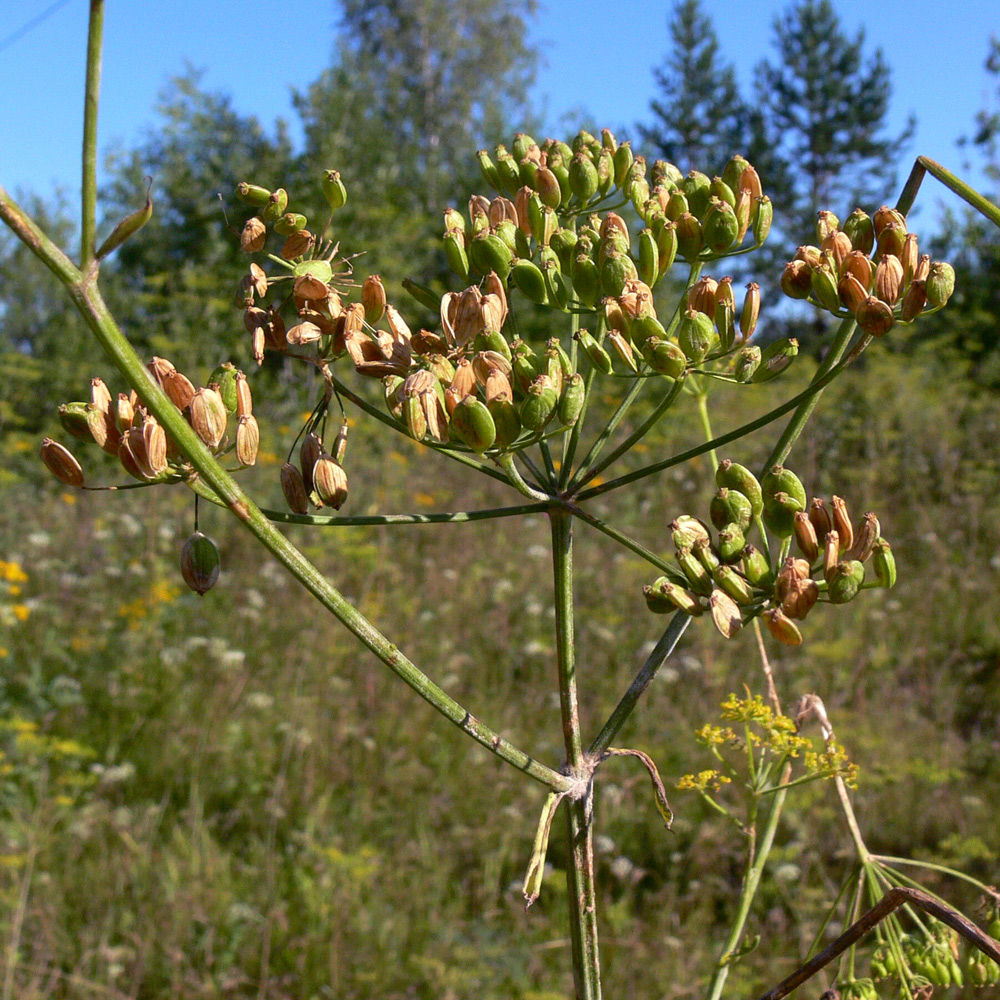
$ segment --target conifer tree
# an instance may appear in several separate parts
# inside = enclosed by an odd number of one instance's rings
[[[719,172],[730,156],[737,152],[745,152],[749,134],[748,112],[740,95],[734,69],[720,57],[718,38],[710,18],[702,9],[700,0],[683,0],[675,6],[669,25],[671,48],[660,67],[653,70],[660,95],[650,105],[653,118],[651,124],[637,127],[648,150],[678,165],[682,171],[697,169],[708,173]]]
[[[774,60],[760,63],[755,74],[760,125],[751,153],[776,204],[776,222],[792,246],[813,240],[816,211],[827,208],[844,215],[860,204],[871,210],[890,197],[896,186],[895,165],[913,133],[914,119],[898,135],[887,134],[886,122],[892,90],[890,69],[880,48],[866,57],[863,28],[852,38],[845,33],[830,0],[796,0],[774,23]]]

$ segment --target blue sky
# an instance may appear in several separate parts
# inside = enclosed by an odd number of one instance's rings
[[[267,126],[280,116],[295,124],[290,95],[294,88],[304,89],[330,62],[338,13],[334,0],[299,0],[293,5],[272,0],[176,0],[163,4],[108,0],[100,134],[101,151],[135,144],[156,124],[154,105],[162,87],[189,64],[204,70],[203,86],[231,94],[238,111],[255,114]],[[900,173],[904,175],[916,153],[926,154],[963,174],[963,154],[954,146],[957,138],[972,131],[975,112],[995,98],[995,86],[983,68],[990,33],[1000,33],[1000,5],[993,0],[878,2],[833,0],[844,27],[850,33],[865,27],[869,49],[881,44],[893,71],[892,126],[900,129],[912,111],[918,117],[918,131]],[[3,0],[0,34],[0,182],[10,191],[33,191],[49,197],[58,185],[71,199],[77,196],[87,0]],[[533,94],[554,133],[567,112],[583,108],[595,121],[616,127],[645,118],[655,90],[652,73],[668,49],[667,22],[672,3],[624,0],[615,7],[606,0],[546,0],[533,26],[530,40],[540,47],[544,60]],[[703,4],[714,20],[724,56],[735,64],[742,84],[749,90],[756,64],[764,57],[772,58],[772,24],[788,4],[772,0],[752,3],[708,0]],[[920,200],[932,210],[940,195],[925,188]]]

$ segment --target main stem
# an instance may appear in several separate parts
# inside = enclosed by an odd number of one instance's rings
[[[566,811],[568,845],[570,858],[567,873],[568,903],[573,959],[574,981],[577,1000],[600,1000],[601,996],[592,829],[593,791],[589,758],[584,754],[578,706],[575,670],[574,607],[572,545],[572,515],[564,511],[550,511],[554,576],[558,675],[562,724],[567,767],[571,775],[581,783],[579,794],[571,793]]]

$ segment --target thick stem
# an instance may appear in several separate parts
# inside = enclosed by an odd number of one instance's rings
[[[82,158],[81,223],[81,245],[80,250],[81,270],[87,272],[93,263],[96,245],[96,213],[97,191],[96,171],[97,155],[97,130],[101,72],[104,11],[104,0],[90,0],[90,6],[84,108],[84,124]]]
[[[583,793],[571,797],[566,810],[569,863],[567,874],[568,902],[573,958],[574,978],[577,1000],[600,1000],[601,992],[596,909],[596,894],[592,830],[593,798],[592,774],[583,750],[578,706],[575,668],[574,607],[572,547],[572,514],[554,509],[550,513],[553,560],[559,694],[567,769],[576,780],[584,784]]]

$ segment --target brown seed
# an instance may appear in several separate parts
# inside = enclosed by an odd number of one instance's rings
[[[128,395],[124,393],[119,393],[118,397],[116,415],[116,424],[120,433],[124,433],[132,426],[135,412],[133,405]]]
[[[158,385],[162,388],[164,384],[164,379],[176,370],[175,366],[168,360],[160,357],[154,356],[148,363],[146,367]]]
[[[365,318],[368,323],[374,325],[380,321],[386,310],[386,292],[379,274],[373,274],[368,277],[363,284],[361,296],[365,314]]]
[[[286,260],[293,260],[303,256],[311,249],[315,242],[315,237],[306,230],[302,229],[292,233],[285,240],[279,252],[281,257]]]
[[[852,251],[845,259],[842,271],[843,275],[852,274],[867,292],[872,286],[874,274],[874,266],[870,258],[860,251]]]
[[[313,470],[317,462],[325,451],[322,440],[316,432],[311,432],[304,438],[300,448],[300,460],[301,474],[306,493],[310,493],[314,490]]]
[[[898,301],[902,293],[904,277],[904,270],[900,259],[893,254],[887,253],[882,256],[877,266],[875,276],[875,296],[891,306]]]
[[[781,609],[789,618],[803,620],[816,602],[819,595],[818,587],[815,581],[810,579],[796,581],[790,586],[781,603]]]
[[[239,417],[252,415],[252,395],[246,375],[241,371],[237,371],[235,377],[236,394],[237,404],[237,414]]]
[[[840,300],[851,313],[856,313],[860,306],[868,298],[868,292],[853,274],[848,273],[839,279],[837,288]]]
[[[901,304],[900,319],[904,322],[911,322],[919,316],[926,304],[927,299],[926,288],[926,281],[921,279],[915,279],[910,282],[905,293]]]
[[[255,464],[259,445],[259,428],[256,418],[250,414],[239,416],[236,432],[236,453],[238,461],[244,466],[251,466]]]
[[[844,261],[853,251],[853,246],[847,234],[841,231],[833,231],[822,241],[821,250],[830,252],[838,274],[842,273]]]
[[[146,458],[146,470],[151,478],[155,478],[166,471],[168,465],[167,460],[167,440],[165,430],[152,415],[148,415],[143,419],[142,434]]]
[[[313,275],[307,274],[296,278],[293,285],[293,291],[296,299],[315,300],[325,300],[327,296],[328,286]]]
[[[224,437],[228,416],[222,398],[218,391],[210,388],[199,388],[192,397],[188,409],[190,423],[203,442],[211,449],[216,449]]]
[[[313,469],[314,490],[320,500],[324,505],[339,509],[347,499],[348,493],[348,482],[346,473],[342,466],[330,454],[323,454],[319,459]]]
[[[854,532],[846,502],[838,496],[832,496],[832,516],[834,527],[838,534],[840,551],[845,552],[853,546],[854,540]]]
[[[293,513],[305,515],[308,511],[308,495],[301,474],[295,465],[285,462],[280,471],[280,483],[286,502]]]
[[[827,533],[824,545],[824,578],[829,582],[838,564],[840,549],[838,532],[832,529]]]
[[[240,238],[241,248],[244,252],[251,253],[260,251],[264,246],[266,239],[266,227],[262,220],[256,217],[252,217],[244,225]]]
[[[688,300],[690,308],[696,311],[701,312],[714,319],[718,284],[713,278],[707,276],[698,280],[691,288],[688,294]]]
[[[295,346],[303,346],[307,344],[319,341],[323,334],[322,329],[315,323],[307,321],[295,325],[287,330],[286,339],[288,344]]]
[[[858,324],[863,331],[876,337],[884,336],[892,327],[894,322],[892,307],[875,296],[870,296],[859,305],[856,315]]]
[[[709,603],[713,622],[720,633],[727,638],[732,638],[742,627],[742,616],[739,606],[729,595],[718,589],[714,589],[709,599]]]
[[[810,563],[814,562],[818,556],[819,550],[818,538],[815,527],[808,513],[800,511],[795,514],[794,523],[794,531],[797,543],[803,554]]]
[[[42,443],[40,453],[42,460],[51,473],[60,481],[69,486],[80,488],[84,486],[84,477],[82,468],[76,458],[66,447],[50,438],[45,438]]]
[[[135,434],[138,428],[132,428],[122,437],[117,449],[117,455],[123,467],[128,474],[139,481],[145,481],[146,477],[136,458],[132,447],[136,442]],[[138,439],[138,447],[141,448],[141,435]]]
[[[250,263],[249,276],[254,292],[260,299],[266,294],[268,287],[268,280],[266,274],[260,266],[255,263]]]
[[[162,385],[165,392],[177,408],[183,411],[189,404],[195,392],[195,388],[191,381],[182,373],[175,369],[165,376]]]
[[[762,613],[765,623],[772,636],[785,645],[796,646],[802,644],[802,635],[795,623],[782,611],[778,607]]]
[[[866,512],[855,533],[855,539],[850,551],[846,554],[845,558],[862,562],[867,561],[871,555],[876,541],[879,537],[881,532],[879,521],[874,512]]]

